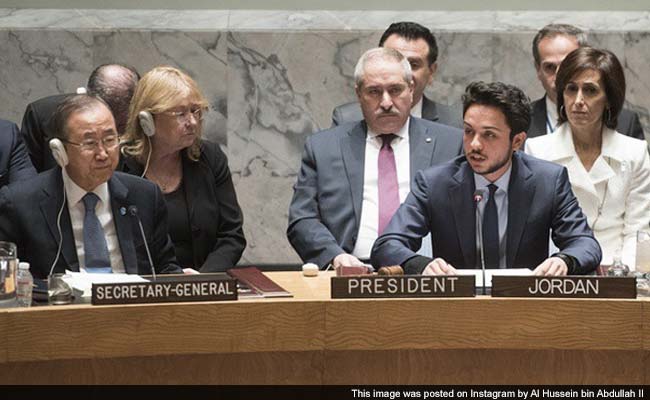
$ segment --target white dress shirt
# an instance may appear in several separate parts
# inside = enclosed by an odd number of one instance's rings
[[[512,164],[502,176],[493,183],[497,186],[494,196],[495,204],[497,209],[498,219],[499,251],[499,268],[503,269],[507,268],[506,261],[507,251],[506,247],[507,241],[508,207],[508,188],[512,169]],[[477,218],[481,218],[484,216],[485,208],[489,199],[489,190],[488,185],[492,183],[482,176],[474,173],[475,189],[483,191],[483,200],[477,206]],[[477,260],[480,260],[480,254],[479,252]],[[479,234],[477,231],[477,241]]]
[[[415,117],[420,118],[422,118],[423,101],[423,97],[422,96],[418,103],[415,104],[412,108],[410,114]]]
[[[553,133],[557,129],[558,125],[558,120],[557,105],[550,100],[549,96],[545,96],[546,107],[547,111],[546,119],[546,130],[547,134]]]
[[[110,197],[107,183],[106,182],[94,188],[93,192],[99,197],[96,207],[96,214],[104,232],[109,253],[112,271],[115,273],[124,273],[125,270],[110,204]],[[63,167],[62,172],[65,187],[68,207],[76,248],[80,271],[85,272],[85,257],[83,237],[83,225],[85,213],[85,207],[82,198],[88,193],[76,184],[69,176]]]
[[[575,151],[570,125],[565,123],[558,127],[554,134],[531,138],[526,141],[526,152],[536,157],[555,162],[567,168],[572,189],[602,249],[603,255],[602,264],[611,264],[614,256],[620,254],[624,263],[634,270],[636,258],[636,231],[647,230],[650,222],[650,162],[645,141],[626,136],[607,128],[603,127],[601,152],[590,170],[586,170]]]
[[[368,128],[366,139],[364,169],[364,182],[360,224],[356,242],[352,254],[359,259],[369,259],[372,247],[378,236],[378,163],[379,153],[383,142],[379,134],[373,132]],[[391,143],[395,158],[399,188],[399,198],[401,203],[405,200],[410,190],[410,164],[409,131],[410,117],[399,131],[394,133],[397,137]]]

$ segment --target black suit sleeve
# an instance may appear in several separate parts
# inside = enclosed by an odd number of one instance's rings
[[[183,273],[183,272],[177,261],[173,245],[168,233],[168,224],[167,207],[160,189],[156,184],[153,188],[154,192],[154,220],[153,218],[154,230],[153,237],[150,241],[150,249],[153,262],[156,267],[156,272],[164,274]]]
[[[21,243],[20,233],[18,232],[19,228],[14,220],[15,213],[12,201],[10,199],[8,187],[4,186],[0,191],[0,241],[7,241],[15,243]]]
[[[24,114],[21,126],[21,135],[26,146],[33,165],[39,172],[45,170],[44,161],[45,152],[50,150],[45,148],[46,135],[41,124],[41,119],[32,104],[29,104]]]
[[[36,171],[33,166],[30,160],[26,149],[19,133],[18,127],[13,123],[10,124],[11,134],[13,141],[9,162],[8,175],[8,182],[11,183],[17,182],[31,177],[36,175]]]
[[[210,253],[200,269],[201,272],[212,272],[219,270],[218,266],[224,266],[231,267],[237,264],[246,246],[246,242],[243,231],[243,217],[241,209],[238,203],[226,155],[221,150],[217,144],[212,147],[215,155],[209,163],[214,179],[216,199],[219,205],[219,224],[215,243]]]
[[[644,132],[639,117],[637,113],[633,112],[632,115],[631,122],[631,126],[629,132],[630,132],[630,136],[638,139],[645,140]]]

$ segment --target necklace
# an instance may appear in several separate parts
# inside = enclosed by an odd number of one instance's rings
[[[159,176],[156,176],[150,173],[147,173],[146,178],[155,183],[159,186],[163,193],[170,193],[176,190],[180,187],[182,180],[182,174],[178,177],[172,176],[163,178]]]

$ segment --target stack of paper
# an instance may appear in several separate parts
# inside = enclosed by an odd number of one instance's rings
[[[486,287],[491,287],[492,276],[528,276],[532,275],[532,270],[525,268],[514,268],[510,269],[486,269],[485,271]],[[461,269],[457,270],[457,275],[474,275],[476,278],[476,287],[483,287],[483,281],[482,270],[478,269]]]
[[[82,293],[82,297],[91,297],[92,283],[119,283],[142,282],[147,282],[147,280],[138,275],[132,274],[115,274],[117,273],[106,274],[66,271],[66,275],[62,278],[74,291],[76,293]]]

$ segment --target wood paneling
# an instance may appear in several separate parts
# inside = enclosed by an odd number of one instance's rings
[[[471,299],[419,299],[329,300],[329,273],[308,279],[297,273],[277,272],[269,275],[295,296],[289,299],[248,299],[235,302],[177,303],[150,305],[102,306],[79,305],[0,310],[0,383],[63,383],[168,384],[183,383],[206,384],[432,384],[487,383],[552,384],[633,384],[650,383],[650,304],[646,299],[630,300],[505,299],[482,297]]]

